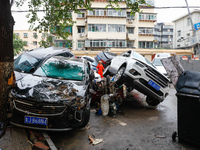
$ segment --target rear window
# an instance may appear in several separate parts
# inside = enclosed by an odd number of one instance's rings
[[[37,68],[37,67],[39,64],[41,60],[37,59],[36,58],[31,56],[32,55],[23,54],[19,56],[14,62],[14,70],[27,73],[31,73],[30,72],[32,68]]]

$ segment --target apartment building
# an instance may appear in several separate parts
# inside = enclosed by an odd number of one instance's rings
[[[192,26],[190,18],[188,14],[186,14],[180,17],[173,21],[174,23],[174,38],[173,42],[174,48],[182,49],[187,48],[193,48],[195,53],[196,53],[197,49],[199,49],[199,47],[197,43],[200,43],[200,33],[198,25],[199,27],[200,25],[200,10],[195,10],[191,11],[191,17],[193,25],[194,26]]]
[[[164,48],[169,49],[173,48],[173,23],[155,23],[154,28],[154,47],[157,48]]]
[[[25,44],[24,48],[26,50],[34,49],[39,47],[39,42],[41,41],[43,34],[44,33],[40,33],[36,31],[28,30],[14,30],[14,33],[18,35],[20,39],[21,39],[26,42],[26,46]]]
[[[133,16],[130,9],[128,9],[124,1],[119,2],[120,10],[118,11],[114,9],[109,8],[105,9],[108,3],[108,0],[94,0],[92,3],[92,11],[87,10],[83,8],[80,9],[81,14],[72,13],[72,18],[76,23],[71,27],[67,27],[67,31],[71,34],[66,41],[62,39],[55,39],[54,41],[56,46],[61,47],[67,47],[73,50],[104,50],[112,48],[118,49],[133,48],[154,48],[154,22],[156,22],[157,15],[154,11],[154,0],[147,0],[147,3],[151,5],[151,8],[144,5],[140,5],[141,13],[136,13]],[[20,38],[25,41],[27,41],[27,45],[25,49],[31,49],[37,47],[42,35],[36,32],[26,31],[14,31],[15,33],[19,33]],[[33,34],[36,34],[37,33],[38,37],[39,38],[35,39]]]
[[[106,9],[105,8],[108,3],[107,0],[95,0],[92,3],[92,11],[84,9],[80,9],[81,13],[76,15],[73,11],[72,13],[73,21],[77,22],[69,30],[71,34],[68,39],[70,41],[65,41],[61,39],[56,39],[55,42],[57,46],[62,46],[71,47],[72,50],[103,50],[111,48],[121,49],[128,48],[153,48],[154,46],[153,39],[154,41],[154,24],[157,15],[154,11],[154,0],[148,0],[147,3],[151,5],[151,9],[144,5],[140,5],[142,13],[137,13],[133,15],[129,12],[132,10],[127,9],[125,2],[119,2],[119,6],[122,9],[118,11],[110,8]]]

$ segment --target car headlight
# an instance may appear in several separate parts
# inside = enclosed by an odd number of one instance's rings
[[[130,69],[129,72],[130,73],[135,76],[140,75],[141,75],[139,72],[133,69]]]

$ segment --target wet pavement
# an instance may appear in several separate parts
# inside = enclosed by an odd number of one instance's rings
[[[174,131],[177,131],[177,97],[175,96],[176,92],[171,84],[170,89],[169,96],[161,103],[156,107],[150,107],[146,104],[144,95],[134,90],[128,94],[128,98],[124,101],[115,117],[97,115],[95,108],[91,108],[91,115],[90,119],[89,126],[85,128],[66,132],[47,132],[49,136],[49,139],[51,139],[58,150],[126,150],[191,150],[200,149],[194,145],[187,143],[180,143],[177,138],[175,142],[172,141],[172,135]],[[13,150],[18,149],[20,150],[19,145],[25,150],[30,149],[30,145],[27,141],[25,130],[21,129],[12,126],[8,126],[6,133],[0,140],[0,150]],[[96,145],[92,145],[88,139],[89,134],[93,139],[102,139],[105,141]]]
[[[85,129],[81,129],[73,131],[59,133],[48,133],[52,139],[54,143],[59,150],[77,150],[81,149],[86,150],[101,150],[99,149],[108,150],[160,150],[185,149],[189,150],[198,149],[196,146],[186,143],[180,143],[177,138],[175,143],[172,140],[172,133],[177,130],[177,103],[176,92],[172,86],[170,87],[169,96],[165,100],[156,107],[150,107],[146,104],[145,100],[145,96],[135,91],[129,93],[129,98],[124,102],[119,111],[115,117],[104,116],[95,114],[95,110],[93,107],[91,110],[91,115],[89,127]],[[88,139],[88,135],[96,139],[103,139],[104,142],[96,145],[92,145]]]

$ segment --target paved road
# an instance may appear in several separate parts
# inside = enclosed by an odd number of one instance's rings
[[[164,102],[160,103],[156,108],[148,107],[144,100],[145,96],[135,91],[131,92],[129,98],[123,104],[120,108],[120,112],[115,117],[103,116],[95,114],[95,108],[91,109],[91,116],[90,120],[89,129],[81,129],[73,131],[57,133],[49,133],[54,143],[59,150],[99,150],[101,149],[106,150],[171,150],[179,149],[183,150],[185,149],[189,150],[198,149],[194,146],[183,143],[179,143],[178,140],[175,142],[173,142],[171,137],[173,132],[177,130],[177,103],[176,92],[171,85],[169,95]],[[94,135],[98,139],[103,139],[104,142],[94,146],[90,144],[88,139],[88,135]]]

